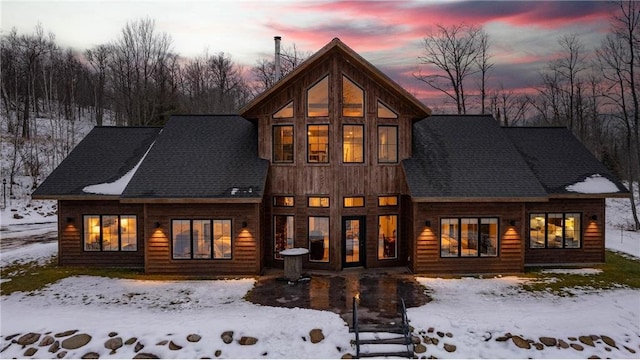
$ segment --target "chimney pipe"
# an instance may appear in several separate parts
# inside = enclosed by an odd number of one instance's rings
[[[275,45],[275,56],[274,60],[275,64],[275,79],[274,83],[280,80],[281,76],[281,71],[280,46],[281,38],[280,36],[276,36],[274,37]]]

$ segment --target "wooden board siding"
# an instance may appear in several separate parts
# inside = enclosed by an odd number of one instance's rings
[[[605,239],[604,235],[605,213],[605,199],[553,199],[547,203],[531,203],[526,205],[525,226],[527,235],[529,230],[529,223],[528,219],[530,213],[560,213],[565,212],[582,213],[582,240],[581,247],[577,249],[534,249],[530,248],[528,236],[525,237],[525,264],[530,265],[561,264],[600,263],[605,262]],[[592,220],[593,215],[597,216],[597,220]]]
[[[107,267],[144,268],[144,236],[143,205],[121,204],[117,201],[58,201],[58,208],[59,230],[58,263],[62,266],[86,266]],[[83,215],[135,215],[137,219],[137,251],[84,251],[83,238]],[[73,221],[67,222],[68,218]]]
[[[146,274],[174,274],[199,276],[214,275],[250,275],[259,274],[261,269],[260,228],[260,204],[217,204],[213,205],[203,204],[148,204],[144,206],[147,219],[146,225],[149,235],[146,249],[145,264]],[[232,236],[232,259],[172,259],[171,224],[173,219],[230,219]],[[248,222],[246,228],[241,228],[244,221]],[[156,223],[160,223],[160,228],[155,228]]]
[[[521,219],[524,211],[524,204],[512,203],[415,203],[412,210],[413,226],[413,231],[416,235],[410,266],[415,273],[423,274],[502,273],[519,273],[524,271],[524,252],[522,238],[523,228],[522,222],[517,223],[516,226],[511,226],[509,221]],[[457,218],[459,217],[498,217],[498,228],[499,241],[497,257],[466,257],[446,258],[440,257],[440,218]],[[424,225],[428,219],[431,223],[431,228]]]

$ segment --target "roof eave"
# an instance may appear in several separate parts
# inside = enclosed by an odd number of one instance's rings
[[[134,197],[123,198],[119,199],[121,203],[169,204],[180,204],[184,203],[199,204],[214,204],[233,203],[237,204],[244,203],[261,203],[263,198],[262,195],[258,197],[251,197],[217,198],[200,198],[178,197],[173,198],[169,197],[161,198],[148,198],[142,197],[138,198]]]
[[[115,195],[93,194],[79,194],[71,195],[49,194],[35,194],[31,196],[33,200],[70,200],[74,201],[91,200],[119,200],[121,195]]]
[[[591,193],[587,194],[581,193],[562,193],[550,194],[549,197],[555,199],[590,199],[613,198],[628,198],[630,194],[629,192],[619,192],[617,193]]]
[[[411,197],[413,202],[418,202],[422,203],[427,202],[447,203],[460,202],[481,203],[500,202],[548,202],[550,197]]]

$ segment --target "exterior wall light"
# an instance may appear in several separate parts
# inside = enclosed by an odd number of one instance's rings
[[[72,223],[74,220],[74,218],[72,217],[67,217],[66,220],[67,223]]]
[[[432,223],[431,225],[431,220],[426,220],[425,223],[425,227],[431,227]]]
[[[246,228],[248,225],[247,221],[243,221],[241,225],[242,225],[242,228]]]
[[[598,216],[594,214],[594,215],[591,216],[591,220],[596,221],[598,220]]]
[[[161,225],[160,222],[155,222],[155,228],[158,229],[162,226]]]
[[[509,222],[510,226],[513,226],[514,227],[519,225],[519,221],[515,220],[510,220]]]

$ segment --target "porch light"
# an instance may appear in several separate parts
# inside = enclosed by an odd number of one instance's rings
[[[430,228],[432,224],[431,225],[431,220],[426,220],[425,223],[425,227],[429,227]]]
[[[594,214],[594,215],[591,216],[591,220],[596,221],[598,220],[598,216]]]
[[[157,229],[161,227],[161,226],[160,222],[155,222],[155,228]]]
[[[72,217],[67,217],[66,220],[67,223],[72,223],[74,220],[74,218]]]
[[[242,225],[242,228],[246,228],[248,225],[247,221],[243,221],[241,225]]]
[[[514,227],[519,225],[519,221],[515,220],[510,220],[509,222],[510,226],[513,226]]]

